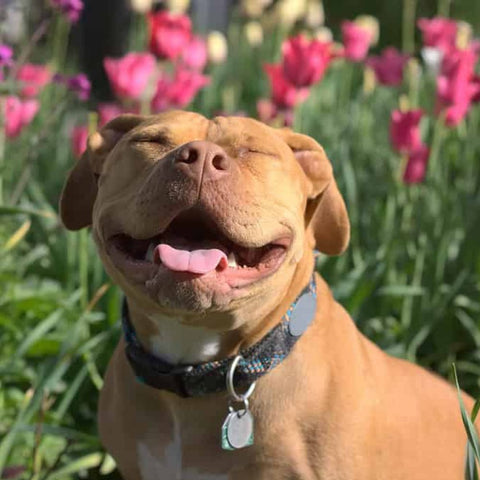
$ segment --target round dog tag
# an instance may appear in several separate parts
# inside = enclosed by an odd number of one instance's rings
[[[297,302],[291,314],[289,324],[289,331],[292,336],[299,336],[308,328],[315,314],[316,308],[316,298],[310,293],[304,293]]]
[[[234,448],[239,449],[253,444],[253,417],[250,411],[242,409],[242,410],[237,411],[229,417],[227,428],[227,438],[230,445]]]

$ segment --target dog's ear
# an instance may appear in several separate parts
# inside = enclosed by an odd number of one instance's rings
[[[97,194],[97,180],[101,174],[105,159],[124,134],[146,119],[142,116],[129,114],[125,114],[115,118],[109,122],[101,129],[90,136],[87,143],[87,149],[69,173],[63,188],[60,200],[60,217],[66,228],[70,230],[78,230],[91,224],[93,207]]]
[[[312,226],[317,249],[328,255],[337,255],[341,253],[347,248],[350,237],[350,225],[348,215],[344,201],[340,193],[333,175],[333,170],[330,162],[322,146],[309,136],[295,133],[288,129],[282,129],[277,131],[282,138],[290,147],[309,180],[308,202],[306,212],[306,224]]]

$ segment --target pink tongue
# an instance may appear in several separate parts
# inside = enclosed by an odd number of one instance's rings
[[[162,263],[169,269],[174,271],[195,273],[196,274],[205,274],[219,267],[223,270],[228,267],[228,262],[227,257],[224,252],[218,249],[200,249],[191,251],[176,249],[167,244],[161,244],[156,247],[156,251]]]

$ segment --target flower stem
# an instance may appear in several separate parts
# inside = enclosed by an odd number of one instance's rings
[[[450,15],[450,10],[451,0],[439,0],[438,3],[438,8],[437,12],[438,16],[445,17],[449,17]]]
[[[402,42],[403,52],[413,54],[415,49],[415,22],[416,14],[417,0],[403,0],[403,14],[402,37]]]

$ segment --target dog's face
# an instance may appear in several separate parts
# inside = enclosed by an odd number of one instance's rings
[[[127,294],[144,303],[150,310],[184,315],[213,312],[233,312],[249,305],[266,303],[262,299],[280,296],[290,284],[295,270],[315,243],[320,250],[329,254],[339,254],[348,244],[349,225],[345,207],[332,175],[332,168],[322,148],[311,138],[285,130],[276,130],[254,120],[240,117],[218,117],[210,120],[198,114],[176,111],[148,117],[125,115],[117,118],[90,137],[87,151],[71,172],[62,194],[61,215],[67,228],[78,229],[91,224],[100,255],[109,274]]]

